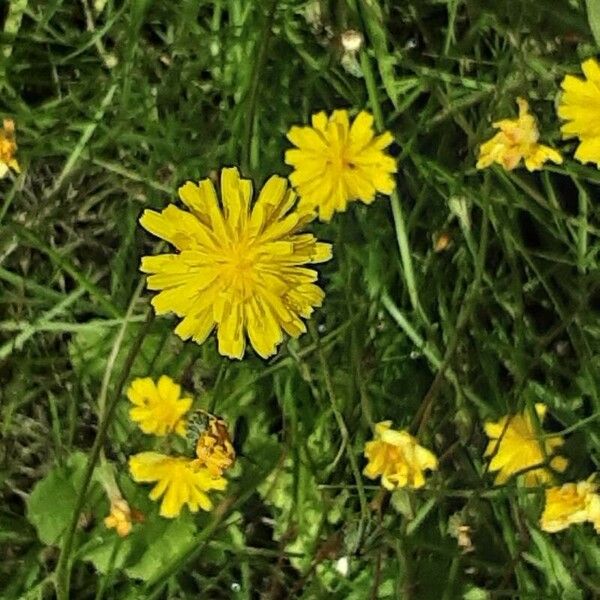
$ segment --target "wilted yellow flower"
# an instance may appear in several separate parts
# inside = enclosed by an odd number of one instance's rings
[[[597,485],[589,480],[576,483],[568,483],[562,486],[553,487],[546,490],[545,497],[545,507],[540,522],[541,528],[548,532],[556,532],[562,530],[575,523],[581,523],[588,520],[594,520],[593,500],[596,495]]]
[[[558,113],[559,117],[568,121],[560,127],[564,138],[579,137],[580,143],[574,155],[581,163],[591,162],[600,167],[600,66],[594,58],[585,61],[581,66],[586,79],[582,79],[567,74],[561,84],[563,92],[559,100]]]
[[[197,512],[199,508],[208,511],[212,509],[213,505],[207,493],[213,490],[225,490],[228,481],[221,477],[213,477],[207,468],[198,467],[197,461],[183,457],[174,457],[152,452],[143,452],[130,457],[129,462],[130,471],[135,482],[157,482],[149,496],[153,501],[163,497],[160,510],[160,515],[169,518],[173,518],[179,515],[184,505],[187,505],[190,511]]]
[[[363,472],[367,477],[374,479],[381,476],[382,485],[389,490],[401,487],[421,488],[425,483],[424,470],[437,470],[438,466],[438,460],[432,452],[419,445],[417,440],[406,431],[391,429],[392,421],[387,420],[376,424],[375,429],[375,439],[365,444],[364,455],[369,461]]]
[[[110,529],[114,528],[120,537],[125,537],[132,531],[132,522],[143,522],[143,516],[141,512],[135,509],[131,509],[128,503],[121,497],[116,497],[111,501],[110,514],[104,520],[105,526]]]
[[[488,167],[493,163],[497,163],[507,170],[514,170],[523,158],[526,168],[530,171],[539,170],[546,161],[550,160],[558,164],[562,163],[562,157],[557,151],[547,146],[538,143],[539,133],[535,119],[529,112],[529,107],[527,101],[521,98],[517,98],[517,103],[519,107],[519,116],[515,119],[504,119],[493,123],[493,127],[500,130],[495,136],[481,145],[479,152],[479,158],[476,166],[479,170]]]
[[[561,436],[554,436],[544,437],[541,441],[538,437],[530,414],[526,412],[512,416],[505,416],[496,422],[486,422],[484,426],[486,433],[490,440],[484,456],[493,456],[490,465],[490,471],[499,471],[495,480],[495,484],[504,484],[511,476],[526,470],[520,477],[526,486],[534,486],[552,481],[552,474],[544,465],[537,468],[530,468],[539,465],[543,465],[547,456],[551,457],[556,448],[560,447],[565,442]],[[550,459],[550,466],[554,469],[561,472],[567,467],[568,461],[559,455]],[[543,403],[536,403],[535,408],[539,421],[543,421],[547,408]]]
[[[7,173],[9,168],[19,173],[20,169],[19,165],[15,157],[17,146],[15,139],[15,130],[14,121],[11,119],[4,119],[3,124],[3,128],[0,132],[0,178],[3,178]]]
[[[362,110],[350,126],[347,110],[336,110],[328,117],[323,111],[312,116],[312,127],[292,127],[286,136],[297,148],[285,151],[285,162],[295,168],[289,179],[302,198],[299,206],[318,210],[320,219],[328,222],[335,212],[346,210],[348,202],[358,200],[368,204],[374,201],[376,192],[390,194],[395,188],[394,174],[397,169],[395,160],[383,151],[394,141],[392,135],[388,131],[376,137],[373,130],[373,116]]]
[[[164,375],[159,378],[157,385],[150,377],[134,379],[127,391],[128,398],[135,406],[129,410],[130,418],[137,423],[144,433],[162,436],[172,432],[184,436],[186,432],[186,423],[183,417],[189,410],[192,404],[192,399],[188,397],[181,397],[181,386],[175,383],[170,377]]]
[[[211,474],[216,477],[222,475],[224,471],[228,469],[233,465],[236,455],[229,433],[226,423],[221,419],[212,415],[208,415],[208,426],[198,437],[195,450],[199,465],[207,468]]]
[[[147,209],[139,221],[145,229],[175,246],[179,253],[142,257],[141,271],[149,274],[147,285],[150,290],[163,290],[151,300],[157,314],[172,312],[183,318],[174,332],[185,340],[191,338],[198,343],[203,343],[216,325],[219,353],[232,358],[243,358],[246,334],[256,353],[265,358],[275,353],[283,338],[283,331],[294,338],[307,330],[301,318],[309,318],[315,307],[321,305],[325,293],[315,284],[317,272],[301,265],[326,261],[331,258],[331,245],[317,241],[313,235],[299,232],[312,218],[312,214],[292,209],[296,195],[288,189],[286,179],[273,175],[263,187],[256,202],[251,208],[252,185],[249,180],[241,179],[236,168],[224,168],[221,173],[221,208],[213,185],[208,178],[196,184],[188,182],[179,189],[179,196],[190,211],[184,211],[171,204],[160,213]]]

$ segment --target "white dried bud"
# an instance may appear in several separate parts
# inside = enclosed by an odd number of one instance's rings
[[[348,575],[349,569],[349,560],[348,556],[343,556],[337,560],[335,564],[335,568],[338,573],[344,577]]]
[[[342,46],[345,52],[354,54],[360,50],[363,45],[364,41],[364,37],[362,33],[356,30],[351,29],[347,30],[341,34],[341,40]]]

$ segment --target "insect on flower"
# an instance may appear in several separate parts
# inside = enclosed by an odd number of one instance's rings
[[[235,464],[236,455],[227,424],[222,418],[199,408],[190,414],[187,425],[188,439],[194,445],[197,461],[208,469],[213,476],[219,476]]]

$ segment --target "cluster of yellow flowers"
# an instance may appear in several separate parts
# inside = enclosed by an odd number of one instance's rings
[[[130,457],[129,466],[132,477],[137,482],[156,483],[149,496],[153,501],[162,498],[160,515],[170,518],[178,516],[185,504],[194,513],[200,508],[207,511],[212,509],[213,504],[208,493],[214,490],[221,491],[227,487],[227,480],[222,476],[234,463],[235,453],[226,424],[220,419],[208,413],[202,413],[206,418],[195,439],[195,457],[162,454],[157,452],[142,452]],[[162,437],[173,434],[186,438],[193,420],[194,413],[190,413],[192,399],[181,395],[181,387],[169,377],[163,374],[156,383],[150,378],[140,378],[133,381],[126,394],[133,405],[128,414],[144,433]]]
[[[545,434],[540,428],[548,408],[543,403],[537,403],[534,408],[535,415],[526,412],[503,417],[496,422],[486,422],[484,427],[489,440],[484,456],[490,457],[489,470],[497,472],[495,483],[502,486],[513,476],[522,486],[531,487],[553,483],[555,479],[555,472],[563,472],[568,466],[568,460],[555,453],[564,443],[562,436]],[[388,491],[400,488],[422,488],[425,484],[425,471],[438,470],[438,459],[431,451],[419,445],[418,441],[407,431],[391,429],[392,421],[384,421],[375,425],[375,439],[366,443],[364,453],[368,461],[363,473],[372,480],[381,477],[381,483]],[[559,531],[574,523],[591,522],[600,534],[600,495],[593,476],[586,481],[545,488],[545,507],[540,520],[540,527],[547,532]]]
[[[347,110],[336,110],[329,116],[322,112],[312,116],[312,126],[292,127],[287,137],[295,147],[286,152],[284,161],[294,169],[288,181],[275,175],[265,183],[254,202],[251,181],[241,178],[237,168],[224,168],[220,174],[220,195],[210,180],[184,183],[178,194],[187,211],[170,204],[161,212],[146,210],[139,221],[144,228],[174,246],[176,253],[142,257],[141,271],[148,274],[147,288],[160,292],[151,300],[157,314],[172,312],[182,319],[174,331],[183,339],[203,343],[215,329],[220,354],[241,360],[248,342],[263,359],[275,353],[285,334],[295,338],[306,330],[304,322],[323,301],[324,293],[316,284],[318,272],[305,266],[330,260],[332,247],[302,230],[317,216],[326,222],[356,199],[370,205],[377,193],[392,194],[397,163],[384,150],[394,141],[389,131],[375,136],[372,115],[362,111],[351,124]],[[195,459],[145,452],[130,458],[130,469],[136,481],[159,482],[150,495],[155,500],[164,494],[161,515],[172,517],[187,503],[191,510],[211,507],[206,491],[226,488],[222,473],[231,464],[233,451],[222,444],[223,435],[215,427],[197,443]],[[560,436],[541,436],[539,430],[547,408],[537,403],[534,415],[527,412],[484,424],[490,441],[484,455],[490,458],[489,469],[497,472],[495,483],[501,485],[513,476],[525,486],[546,485],[568,466],[566,458],[554,454],[564,441]],[[375,425],[375,439],[365,444],[366,477],[379,478],[386,489],[424,487],[426,471],[438,470],[438,458],[406,430],[393,430],[391,420]],[[523,161],[529,171],[540,169],[548,160],[560,164],[563,160],[559,152],[539,142],[540,134],[526,100],[518,97],[519,117],[493,123],[499,132],[480,147],[477,169],[497,163],[511,171]],[[567,122],[562,128],[564,137],[578,136],[581,143],[574,157],[600,165],[600,121],[594,111],[600,106],[600,68],[593,58],[582,64],[587,82],[569,75],[565,78],[558,113]],[[163,376],[156,387],[150,378],[135,381],[128,394],[135,406],[130,413],[144,432],[162,436],[169,432],[182,434],[192,399],[179,397],[179,386]],[[590,520],[599,524],[597,487],[589,481],[547,489],[542,525],[548,532],[563,528],[560,524]]]
[[[144,229],[174,246],[176,252],[142,257],[141,270],[147,274],[147,288],[159,292],[151,299],[156,314],[174,313],[181,319],[174,332],[201,345],[215,330],[220,354],[241,360],[248,341],[259,356],[266,358],[274,354],[286,335],[297,337],[307,330],[304,322],[324,300],[317,271],[307,266],[330,260],[333,248],[304,230],[317,216],[327,223],[353,200],[371,204],[378,193],[391,194],[395,186],[396,161],[385,152],[394,139],[388,131],[375,135],[372,115],[362,110],[351,123],[347,110],[336,110],[329,116],[322,111],[312,116],[311,126],[293,126],[286,135],[294,147],[285,153],[285,162],[294,168],[288,180],[273,174],[254,198],[252,181],[242,178],[236,168],[222,168],[218,193],[210,178],[194,183],[189,181],[179,188],[179,197],[187,211],[170,204],[162,211],[146,210],[139,220]],[[177,516],[185,505],[193,512],[212,509],[209,492],[225,490],[228,481],[222,475],[233,465],[235,454],[225,422],[210,414],[196,439],[195,457],[146,452],[130,456],[129,469],[136,482],[155,483],[149,497],[161,501],[160,515],[170,518]],[[564,472],[568,460],[554,453],[565,441],[559,436],[542,436],[540,429],[547,407],[538,403],[533,410],[484,424],[489,441],[485,454],[500,486],[513,476],[526,487],[553,483],[555,472]],[[363,473],[372,480],[379,477],[385,489],[424,487],[426,471],[438,470],[438,458],[406,430],[393,430],[391,420],[375,425],[375,438],[364,446],[368,463]],[[578,137],[580,142],[574,158],[600,166],[600,67],[594,58],[583,62],[584,79],[566,75],[557,113],[566,122],[561,129],[564,138]],[[519,117],[493,123],[498,132],[480,147],[477,168],[482,169],[496,163],[511,171],[523,161],[529,171],[540,169],[548,161],[560,164],[563,160],[559,152],[539,142],[540,133],[527,101],[518,97]],[[127,394],[132,405],[130,416],[145,434],[186,436],[193,399],[181,395],[181,387],[164,374],[156,383],[150,377],[133,380]],[[558,531],[573,523],[591,521],[600,532],[600,496],[592,479],[547,489],[541,527],[547,531]],[[122,536],[129,534],[132,522],[140,519],[118,492],[111,492],[111,512],[104,522]],[[11,169],[18,172],[14,122],[6,118],[0,131],[0,179]]]
[[[183,211],[171,203],[161,213],[146,209],[139,222],[145,229],[173,245],[178,253],[142,257],[141,270],[148,275],[147,288],[161,292],[151,300],[157,314],[172,312],[183,318],[174,332],[184,340],[191,339],[200,344],[216,329],[219,353],[227,357],[241,359],[245,353],[246,338],[259,356],[266,358],[275,353],[285,334],[295,338],[307,330],[304,322],[323,301],[324,293],[316,284],[318,272],[305,266],[330,260],[332,253],[331,246],[302,231],[317,215],[328,222],[335,212],[345,210],[349,202],[358,200],[371,204],[377,192],[390,193],[394,188],[395,161],[383,151],[393,140],[391,134],[374,135],[372,115],[360,112],[351,125],[347,110],[336,110],[329,118],[323,113],[314,114],[311,127],[292,127],[287,135],[296,148],[287,151],[285,161],[295,167],[289,179],[300,195],[300,202],[284,178],[274,175],[268,179],[253,203],[252,182],[242,178],[236,168],[223,168],[220,177],[220,201],[212,181],[186,182],[179,190],[179,197],[188,210]]]

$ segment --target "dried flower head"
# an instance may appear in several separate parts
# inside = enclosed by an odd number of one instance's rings
[[[127,502],[121,497],[116,497],[111,500],[110,513],[104,520],[105,526],[110,529],[114,528],[120,537],[125,537],[132,531],[132,523],[137,522],[143,522],[144,518],[143,514],[138,509],[132,509]]]
[[[488,167],[494,163],[498,163],[506,170],[514,170],[523,159],[526,167],[529,171],[540,170],[546,161],[550,160],[558,164],[562,163],[562,157],[557,151],[547,146],[538,143],[539,133],[535,119],[529,112],[529,106],[526,100],[517,97],[517,103],[519,107],[519,116],[515,119],[504,119],[494,123],[493,127],[500,130],[495,136],[481,145],[479,152],[479,158],[476,166],[479,170]]]
[[[16,142],[14,121],[11,119],[4,119],[3,123],[3,127],[0,131],[0,178],[3,178],[8,172],[11,169],[18,173],[20,172],[20,167],[15,157],[17,146]]]

